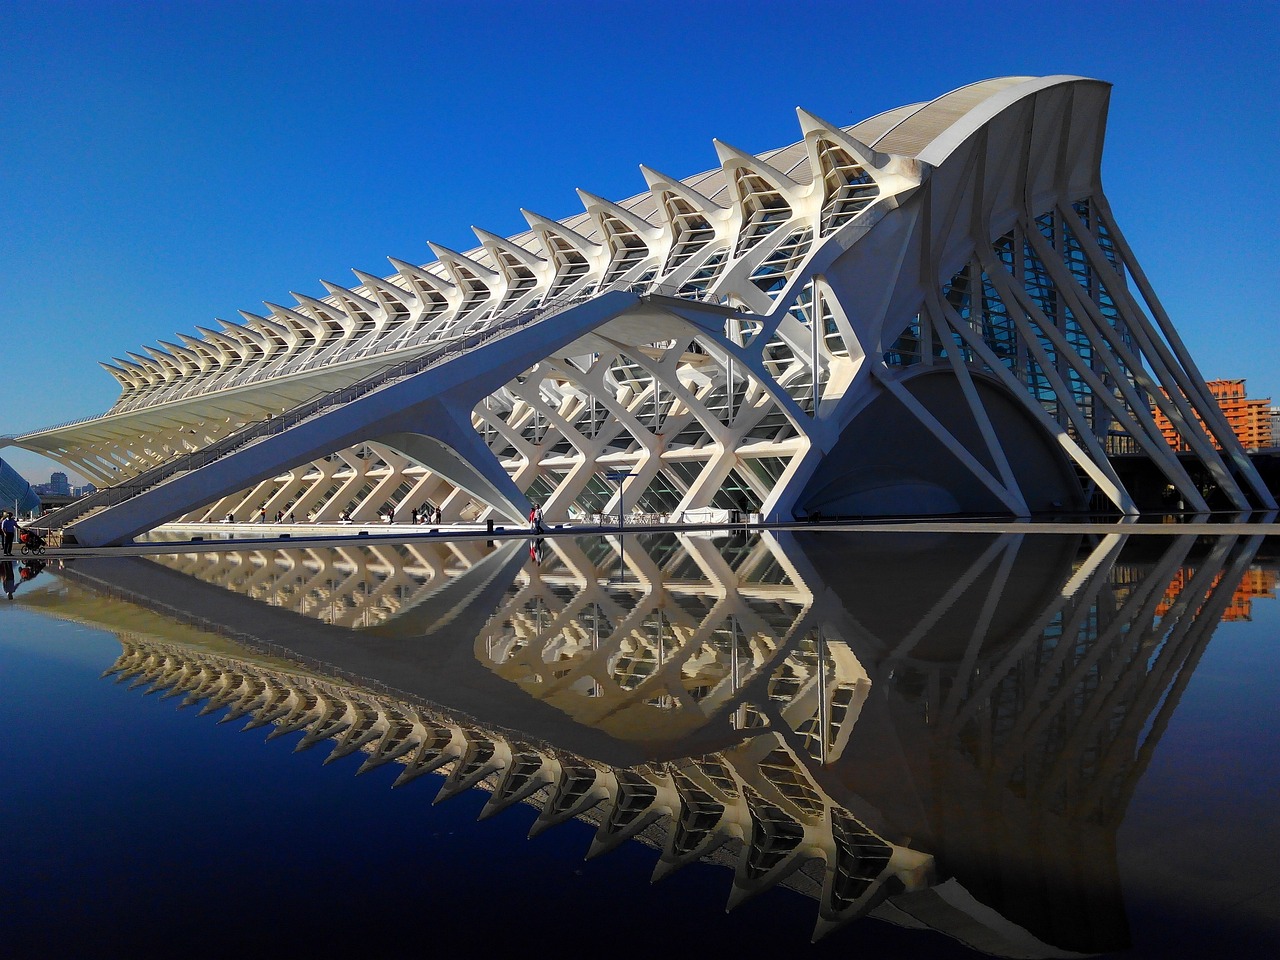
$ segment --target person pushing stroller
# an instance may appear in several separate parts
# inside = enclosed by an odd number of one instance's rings
[[[28,528],[20,528],[19,539],[22,544],[22,550],[23,554],[36,554],[43,553],[45,546],[45,541],[43,536],[35,530]]]

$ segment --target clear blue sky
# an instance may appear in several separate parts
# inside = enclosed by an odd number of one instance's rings
[[[716,166],[712,136],[754,153],[798,140],[797,105],[841,125],[993,75],[1074,73],[1113,82],[1103,181],[1126,234],[1207,377],[1246,377],[1251,395],[1280,397],[1280,331],[1270,298],[1276,279],[1279,3],[1101,3],[615,2],[125,2],[7,0],[0,8],[0,327],[4,334],[0,435],[103,412],[117,397],[116,383],[96,363],[270,301],[291,303],[290,290],[323,296],[319,278],[352,285],[351,267],[389,275],[388,256],[425,263],[428,239],[462,250],[476,245],[471,224],[506,236],[525,229],[521,206],[557,219],[577,213],[576,186],[615,200],[642,191],[641,162],[680,178]],[[53,464],[7,447],[0,455],[33,480],[46,480]]]

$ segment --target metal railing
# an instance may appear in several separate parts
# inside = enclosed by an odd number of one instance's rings
[[[79,418],[59,423],[52,426],[45,427],[12,436],[10,439],[15,440],[57,430],[100,419],[105,415],[103,414],[99,414]]]
[[[278,416],[248,423],[238,430],[199,450],[194,450],[149,469],[122,483],[107,487],[41,517],[41,525],[53,530],[64,527],[94,510],[114,506],[153,488],[173,476],[199,469],[262,438],[282,433],[335,407],[340,406],[434,366],[450,361],[474,349],[534,324],[577,304],[594,298],[595,294],[576,296],[536,307],[494,326],[441,343],[434,349],[386,368],[346,387],[313,397]]]

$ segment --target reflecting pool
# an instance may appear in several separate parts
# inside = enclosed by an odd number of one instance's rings
[[[173,543],[173,553],[11,569],[12,602],[0,599],[3,851],[0,935],[7,956],[257,955],[476,956],[510,951],[639,956],[678,949],[718,956],[1140,957],[1275,956],[1280,941],[1280,841],[1275,714],[1278,552],[1262,537],[1153,534],[1038,534],[1024,528],[1007,534],[782,532],[553,537],[532,541],[354,541],[343,546]]]

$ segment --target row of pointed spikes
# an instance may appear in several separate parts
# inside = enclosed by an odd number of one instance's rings
[[[114,675],[118,684],[131,679],[130,690],[150,683],[147,695],[163,692],[162,700],[187,693],[179,708],[205,701],[198,714],[204,716],[229,707],[219,724],[250,716],[245,731],[273,723],[278,724],[266,739],[301,731],[305,732],[294,752],[309,749],[323,740],[339,741],[325,761],[326,765],[374,743],[373,750],[356,771],[356,776],[414,753],[392,786],[398,787],[454,763],[433,803],[437,803],[475,787],[496,773],[511,774],[521,753],[513,744],[511,762],[504,767],[492,764],[492,741],[479,730],[464,730],[464,746],[457,745],[455,735],[446,743],[419,742],[406,735],[388,750],[377,749],[387,734],[372,723],[362,729],[336,718],[310,717],[310,710],[292,724],[285,715],[294,708],[268,703],[256,706],[267,685],[262,683],[249,698],[236,683],[216,693],[208,690],[209,681],[226,677],[225,668],[214,667],[214,675],[195,682],[204,674],[203,669],[177,675],[167,684],[151,671],[164,667],[169,658],[141,657],[123,652],[116,662],[102,673],[103,678]],[[520,802],[531,802],[543,788],[553,788],[528,834],[531,838],[560,823],[582,816],[610,795],[597,781],[580,793],[563,796],[542,769],[515,790],[507,788],[505,777],[479,815],[481,821]],[[652,804],[622,828],[606,831],[607,817],[601,821],[586,857],[588,861],[625,843],[661,817],[674,818],[676,812],[665,804]],[[733,837],[743,840],[741,828],[698,843],[693,855],[674,858],[665,855],[655,867],[652,878],[655,883]],[[884,895],[880,892],[846,916],[833,916],[827,911],[821,911],[813,932],[814,941],[867,912]],[[760,891],[761,887],[745,887],[735,880],[726,910],[732,910]],[[590,773],[595,781],[596,766],[585,762],[572,768]],[[791,869],[775,873],[770,886],[785,880]],[[626,771],[617,774],[621,802]],[[305,729],[319,722],[317,730]],[[802,862],[795,858],[793,870]]]
[[[465,254],[428,240],[428,247],[453,280],[429,271],[430,264],[419,266],[389,256],[388,261],[411,286],[425,283],[444,295],[462,283],[458,271],[464,270],[488,285],[500,281],[500,272],[480,262],[474,255],[485,249],[496,262],[499,252],[532,267],[544,265],[545,258],[500,235],[472,226],[482,246]],[[827,140],[845,148],[874,179],[895,160],[802,108],[796,108],[806,143]],[[130,369],[143,376],[157,364],[180,363],[177,358],[197,350],[195,339],[179,334],[186,347],[160,340],[160,348],[144,347],[150,358],[134,352],[100,365],[114,375],[128,376]],[[772,182],[785,195],[797,197],[806,187],[760,158],[738,149],[716,138],[712,142],[725,172],[742,165]],[[196,326],[206,342],[236,349],[245,337],[258,341],[262,335],[253,327],[270,329],[287,336],[289,331],[271,318],[241,311],[249,326],[218,319],[222,331]],[[677,178],[669,177],[643,164],[639,167],[652,194],[674,193],[711,216],[725,215],[732,209],[710,199]],[[642,236],[656,239],[664,229],[618,204],[578,188],[576,192],[587,214],[603,212],[623,222]],[[602,246],[564,224],[522,208],[521,212],[533,232],[540,235],[544,250],[551,250],[546,235],[557,235],[585,254],[596,255]],[[386,279],[353,268],[362,288],[380,302],[386,297],[402,298],[413,293]],[[337,303],[348,299],[370,313],[381,305],[349,288],[324,280],[320,281]],[[290,308],[266,301],[270,313],[295,319],[317,336],[320,332],[320,321]],[[290,294],[300,306],[331,311],[333,305],[293,290]],[[727,176],[727,185],[741,202],[735,178]],[[659,203],[658,215],[665,214]]]

